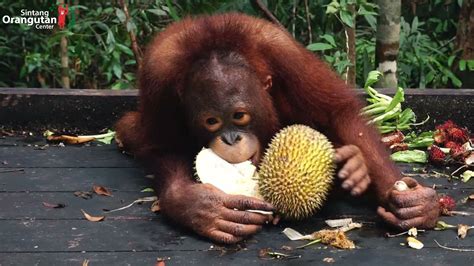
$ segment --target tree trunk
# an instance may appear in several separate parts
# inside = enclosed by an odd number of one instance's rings
[[[348,9],[352,15],[353,21],[353,27],[348,27],[350,26],[345,25],[346,42],[348,59],[351,65],[347,67],[346,74],[346,83],[352,86],[356,86],[356,40],[355,31],[356,27],[355,8],[355,4],[349,4]]]
[[[398,86],[397,81],[397,59],[399,47],[400,29],[401,0],[376,0],[379,7],[379,15],[377,21],[376,44],[376,61],[377,69],[384,74],[381,80],[377,83],[377,87],[395,88]]]
[[[474,60],[474,0],[464,0],[460,11],[457,30],[456,39],[455,51],[462,51],[460,57],[461,60]],[[463,83],[462,87],[469,88],[474,88],[474,78],[471,71],[469,71],[468,67],[463,71],[460,70],[458,64],[454,64],[456,65],[456,73]]]
[[[61,73],[62,87],[68,89],[70,88],[69,67],[68,48],[68,44],[66,36],[63,35],[60,40],[60,48],[61,68]],[[62,6],[64,4],[64,0],[59,0],[57,4]]]

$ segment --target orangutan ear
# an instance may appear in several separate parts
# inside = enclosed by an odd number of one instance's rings
[[[267,75],[263,84],[264,86],[264,90],[269,91],[272,86],[272,77],[269,75]]]

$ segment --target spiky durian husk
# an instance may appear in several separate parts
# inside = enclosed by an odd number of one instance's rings
[[[309,216],[315,213],[323,204],[331,187],[334,173],[335,166],[333,161],[334,151],[333,146],[323,134],[307,126],[301,125],[293,125],[283,129],[275,135],[266,151],[261,163],[259,171],[259,191],[265,200],[273,204],[278,211],[286,218],[298,220]]]

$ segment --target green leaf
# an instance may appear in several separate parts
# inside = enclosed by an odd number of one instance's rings
[[[413,33],[417,32],[418,31],[418,27],[419,23],[418,18],[419,17],[415,16],[412,22],[411,31]]]
[[[130,32],[135,32],[137,28],[135,23],[131,20],[129,20],[126,25],[127,31]]]
[[[364,87],[367,88],[372,85],[376,83],[382,75],[383,74],[379,71],[373,70],[375,71],[370,71],[369,73]]]
[[[354,27],[354,23],[352,14],[350,12],[343,10],[339,11],[340,17],[344,24],[348,26],[349,27],[353,28]]]
[[[325,34],[319,37],[322,38],[325,40],[334,47],[336,47],[336,43],[333,36],[328,34]]]
[[[392,160],[396,162],[415,163],[426,163],[428,158],[426,152],[425,152],[421,150],[404,150],[406,151],[402,151],[396,152],[394,153],[390,156]]]
[[[129,55],[133,56],[133,51],[128,47],[122,44],[118,43],[115,44],[118,49],[123,52]]]
[[[170,13],[171,19],[172,17],[174,21],[176,21],[180,20],[179,16],[178,16],[176,11],[171,1],[172,0],[166,0],[166,4],[169,10],[169,15]]]
[[[150,188],[146,188],[140,191],[141,192],[154,192],[154,189],[149,187]]]
[[[389,105],[385,111],[385,112],[389,112],[394,109],[397,105],[404,101],[404,92],[402,88],[400,87],[398,87],[397,91]]]
[[[332,45],[325,43],[311,43],[313,44],[309,44],[306,48],[311,51],[321,51],[328,50],[334,48]]]
[[[467,64],[466,60],[463,59],[459,61],[459,69],[460,71],[464,71],[466,70],[466,66]]]
[[[468,170],[467,170],[461,174],[462,181],[466,183],[467,182],[473,177],[474,177],[474,171]]]
[[[112,70],[115,76],[120,79],[122,76],[122,68],[120,64],[116,63],[112,65]]]
[[[448,60],[448,66],[451,67],[453,63],[453,62],[456,57],[457,56],[453,55],[449,57]]]
[[[113,34],[111,30],[108,30],[107,34],[106,43],[110,45],[113,44],[114,46],[115,42],[115,39]]]
[[[116,8],[116,16],[118,17],[119,21],[123,23],[124,21],[125,23],[126,17],[125,13],[121,10],[122,9]]]
[[[158,16],[167,16],[168,14],[164,11],[160,9],[147,9],[146,11],[154,14]]]
[[[474,71],[474,60],[467,60],[467,63],[469,71]]]

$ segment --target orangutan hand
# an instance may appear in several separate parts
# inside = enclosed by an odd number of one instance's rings
[[[417,181],[409,177],[405,177],[401,180],[407,184],[409,189],[404,191],[398,191],[392,188],[387,192],[387,207],[378,207],[377,213],[388,223],[403,230],[407,230],[413,227],[419,228],[433,228],[436,224],[438,218],[440,214],[440,210],[437,193],[431,188],[421,186]]]
[[[350,191],[351,195],[356,196],[360,195],[366,191],[371,181],[368,173],[368,169],[366,165],[364,157],[361,151],[357,146],[353,145],[347,145],[336,149],[335,160],[336,164],[343,164],[337,175],[342,181],[342,188]]]
[[[253,209],[251,210],[273,211],[273,205],[256,198],[238,195],[229,195],[209,184],[190,183],[186,183],[175,186],[172,185],[160,195],[160,205],[164,214],[175,221],[191,229],[197,233],[216,242],[227,244],[231,244],[236,243],[260,231],[263,225],[273,221],[273,216],[254,213],[245,210]]]

